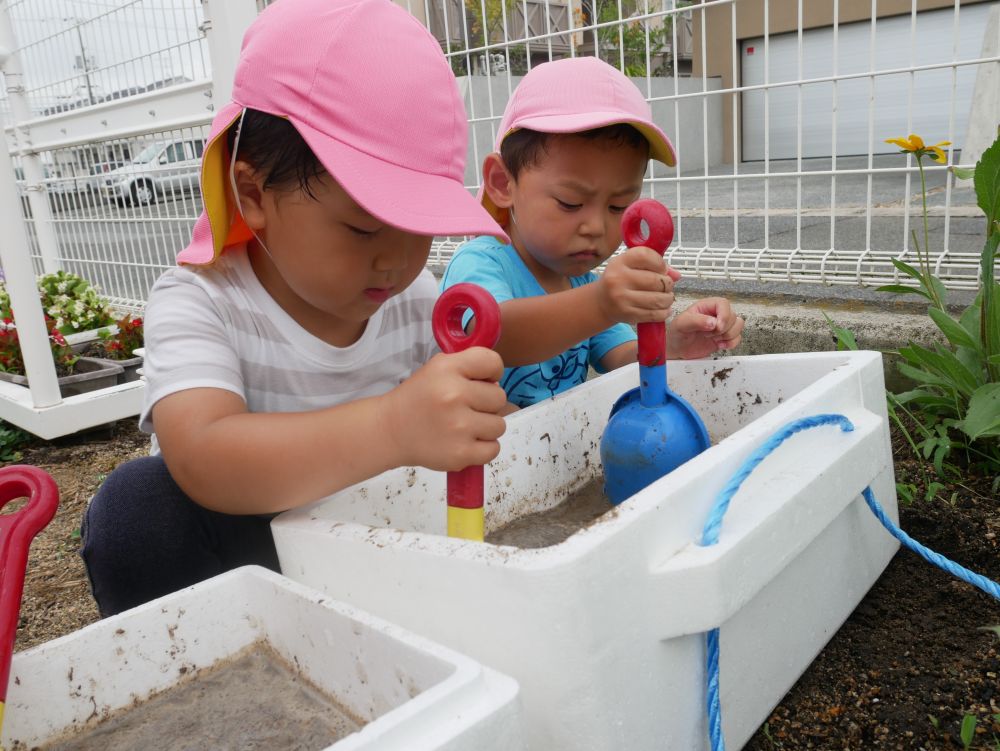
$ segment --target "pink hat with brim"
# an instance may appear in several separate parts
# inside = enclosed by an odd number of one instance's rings
[[[522,129],[555,134],[578,133],[615,124],[629,124],[636,128],[650,144],[650,157],[670,166],[676,166],[675,149],[666,134],[654,123],[650,106],[634,83],[617,69],[595,57],[577,57],[548,62],[534,67],[518,85],[512,94],[498,128],[494,151],[499,152],[504,139],[512,133]],[[506,223],[507,211],[494,205],[483,187],[479,188],[478,198],[494,219]]]
[[[421,235],[494,235],[506,241],[505,233],[463,185],[467,140],[467,122],[456,80],[436,41],[414,17],[388,0],[280,0],[264,10],[246,32],[230,101],[214,117],[202,159],[201,186],[205,209],[195,224],[191,244],[178,255],[178,263],[205,264],[213,262],[226,247],[246,242],[253,236],[236,209],[229,184],[230,160],[226,134],[247,107],[289,119],[329,173],[359,205],[382,222]],[[398,66],[377,61],[405,60]]]

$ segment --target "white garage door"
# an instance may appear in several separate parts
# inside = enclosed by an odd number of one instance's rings
[[[801,85],[802,157],[823,157],[875,153],[893,153],[897,149],[884,143],[884,139],[916,132],[931,143],[951,139],[959,149],[966,132],[977,64],[905,73],[866,78]],[[872,25],[867,21],[839,26],[835,60],[833,27],[804,31],[802,46],[802,71],[799,75],[798,33],[770,36],[768,53],[769,83],[791,81],[943,63],[980,58],[987,17],[995,2],[961,6],[956,40],[953,9],[918,13],[914,35],[909,15],[877,19],[872,60]],[[770,159],[796,158],[800,86],[771,88],[767,96],[768,119],[765,125],[765,91],[743,92],[742,138],[743,160],[762,160],[765,155],[765,133],[769,133]],[[765,84],[764,37],[744,41],[740,50],[743,86]],[[875,120],[869,137],[869,117]]]

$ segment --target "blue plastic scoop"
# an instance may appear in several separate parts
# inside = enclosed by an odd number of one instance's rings
[[[640,387],[629,391],[619,398],[613,406],[601,440],[600,452],[605,474],[605,493],[613,504],[620,503],[709,447],[709,437],[703,421],[687,401],[670,391],[667,384],[665,358],[665,323],[638,323],[638,359],[640,367]],[[622,233],[627,246],[645,245],[662,254],[673,240],[674,229],[671,214],[665,206],[653,199],[642,199],[629,206],[622,218]],[[648,227],[648,237],[642,237],[642,222]]]

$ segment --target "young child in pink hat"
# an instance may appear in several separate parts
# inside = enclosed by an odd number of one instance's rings
[[[203,158],[201,184],[205,205],[190,244],[153,287],[145,314],[147,400],[139,424],[154,435],[153,455],[123,465],[110,475],[84,514],[82,552],[101,614],[112,614],[243,564],[279,567],[268,521],[276,512],[309,503],[396,466],[420,465],[442,471],[489,462],[498,452],[506,397],[497,384],[503,365],[496,352],[477,347],[450,356],[437,353],[430,319],[438,288],[425,267],[433,235],[505,234],[463,185],[467,122],[454,76],[434,39],[412,16],[388,0],[280,0],[263,11],[245,35],[231,99],[214,118]]]
[[[625,208],[639,197],[649,157],[674,166],[674,149],[664,133],[653,123],[651,110],[637,88],[620,71],[594,57],[581,57],[545,63],[532,69],[514,91],[501,120],[495,150],[483,162],[481,201],[509,235],[509,242],[488,233],[465,244],[452,259],[443,278],[442,288],[469,281],[488,289],[501,305],[502,335],[496,348],[506,365],[501,383],[513,407],[528,406],[584,382],[590,365],[602,373],[637,360],[636,334],[628,324],[667,320],[674,300],[673,287],[680,275],[649,247],[634,247],[611,259],[600,277],[592,272],[621,245],[620,220]],[[669,323],[667,334],[667,358],[697,358],[739,345],[744,322],[723,297],[699,300]]]

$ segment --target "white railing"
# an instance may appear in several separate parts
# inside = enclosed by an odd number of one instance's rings
[[[890,259],[912,259],[921,194],[916,164],[883,140],[915,131],[931,142],[949,140],[948,165],[970,165],[997,132],[996,88],[1000,75],[1000,2],[911,1],[902,15],[890,15],[874,0],[865,14],[855,3],[764,0],[763,4],[715,0],[694,4],[669,0],[398,0],[437,36],[465,95],[470,132],[466,185],[473,191],[508,96],[526,70],[549,59],[595,54],[629,74],[650,102],[656,119],[678,147],[677,169],[651,164],[645,190],[672,208],[677,232],[668,260],[690,277],[867,286],[900,280]],[[121,306],[141,309],[152,283],[186,243],[201,206],[196,184],[197,160],[171,159],[113,172],[159,144],[200,142],[216,106],[227,98],[242,29],[269,0],[0,0],[11,57],[5,65],[6,98],[0,101],[35,273],[60,267],[85,275]],[[925,164],[930,196],[930,248],[936,270],[950,289],[975,288],[984,225],[970,185],[956,180],[947,167]],[[436,240],[429,264],[442,268],[462,239]]]
[[[472,191],[478,186],[477,168],[491,145],[507,97],[524,72],[545,59],[595,53],[629,73],[648,97],[658,120],[678,146],[678,170],[652,164],[646,192],[668,204],[676,217],[677,236],[669,257],[672,264],[693,276],[868,286],[899,280],[889,259],[913,257],[911,233],[920,193],[915,164],[883,141],[915,130],[933,141],[951,140],[950,163],[969,163],[965,141],[979,121],[997,114],[977,110],[976,80],[998,66],[999,32],[986,22],[997,3],[952,3],[934,10],[882,18],[874,1],[868,19],[844,18],[836,1],[824,26],[803,27],[802,0],[769,0],[762,16],[732,0],[713,0],[699,5],[641,0],[506,0],[409,0],[408,9],[430,25],[460,78],[469,108],[471,139],[466,182]],[[182,247],[200,207],[196,190],[162,195],[151,207],[108,204],[94,188],[93,171],[126,158],[155,140],[182,137],[182,130],[137,132],[133,121],[125,138],[101,138],[108,128],[85,113],[97,109],[112,112],[159,90],[196,89],[172,107],[172,122],[179,122],[180,109],[211,89],[204,14],[199,0],[15,0],[6,4],[19,41],[35,133],[49,120],[74,139],[33,137],[44,179],[20,189],[48,193],[57,246],[47,254],[59,264],[89,276],[121,304],[142,305],[149,285]],[[969,184],[956,182],[945,166],[926,169],[932,196],[932,250],[937,270],[950,288],[974,288],[978,272],[979,216]],[[212,114],[200,105],[186,116],[184,125],[204,126]],[[438,240],[431,260],[444,264],[456,242]],[[29,217],[38,271],[44,264],[35,217]],[[930,91],[935,107],[925,107]]]

